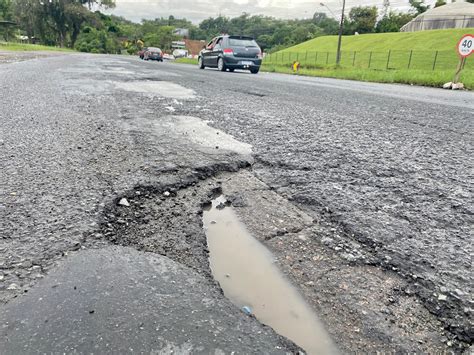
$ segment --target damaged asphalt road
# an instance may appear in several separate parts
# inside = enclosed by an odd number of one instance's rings
[[[218,193],[225,193],[250,231],[273,251],[281,269],[318,313],[341,352],[376,350],[393,351],[465,351],[472,343],[472,271],[470,226],[472,222],[472,116],[474,112],[473,93],[267,74],[225,73],[166,63],[147,63],[131,57],[67,55],[0,65],[0,181],[0,309],[0,352],[18,353],[32,348],[46,351],[119,352],[122,334],[130,334],[139,350],[205,352],[217,350],[262,353],[297,351],[297,347],[229,304],[212,278],[202,220],[202,207]],[[171,294],[185,305],[181,314],[163,312]],[[98,331],[89,333],[86,326],[73,337],[57,333],[76,323],[88,325]],[[52,311],[61,301],[61,288],[68,297],[63,305],[65,320]],[[198,311],[199,331],[187,324],[190,309]],[[133,311],[113,315],[113,310],[133,304]],[[22,343],[23,335],[33,333],[40,328],[34,341]],[[41,298],[46,303],[36,312],[27,312]],[[117,204],[125,197],[129,206]],[[109,296],[116,304],[103,302]]]

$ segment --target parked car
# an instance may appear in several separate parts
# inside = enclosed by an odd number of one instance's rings
[[[149,47],[145,53],[144,56],[144,60],[154,60],[163,62],[163,53],[160,48],[150,47]]]
[[[146,47],[142,48],[138,53],[138,55],[140,59],[144,59],[145,52],[149,49]]]
[[[251,73],[256,74],[259,72],[262,61],[262,51],[254,39],[250,37],[240,36],[233,36],[225,35],[214,38],[200,53],[198,58],[199,68],[203,69],[206,67],[214,67],[221,71],[241,69],[250,70]]]

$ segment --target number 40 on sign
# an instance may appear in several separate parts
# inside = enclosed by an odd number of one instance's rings
[[[462,37],[458,43],[457,49],[460,57],[465,58],[472,54],[474,50],[474,35],[468,34]]]
[[[474,35],[470,34],[465,34],[459,41],[457,45],[457,51],[460,58],[454,78],[452,83],[447,83],[453,88],[457,84],[459,80],[460,74],[465,64],[467,57],[473,53],[474,49]]]

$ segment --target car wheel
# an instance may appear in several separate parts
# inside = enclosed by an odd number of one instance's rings
[[[251,68],[250,71],[252,74],[257,74],[258,73],[260,68]]]
[[[230,71],[228,72],[234,72],[234,70],[236,69],[232,68],[227,69]]]
[[[199,57],[198,60],[198,65],[199,69],[205,69],[205,67],[203,63],[202,57]]]
[[[219,71],[226,71],[226,67],[223,59],[221,58],[218,59],[218,63],[217,67]]]

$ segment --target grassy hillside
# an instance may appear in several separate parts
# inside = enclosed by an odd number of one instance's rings
[[[17,51],[55,51],[68,52],[72,52],[73,50],[65,48],[53,47],[40,45],[26,44],[21,43],[5,42],[0,42],[0,50]]]
[[[280,72],[290,72],[291,63],[298,61],[302,65],[299,74],[332,77],[368,81],[392,82],[438,86],[452,80],[454,73],[459,61],[455,46],[464,33],[474,33],[474,28],[469,29],[456,29],[425,31],[406,33],[390,33],[344,36],[342,40],[341,65],[336,67],[337,36],[326,36],[317,38],[266,56],[264,60],[264,70]],[[461,78],[465,85],[470,89],[474,88],[474,56],[467,58]]]
[[[366,34],[362,35],[343,36],[342,41],[342,47],[344,51],[382,51],[395,50],[450,51],[454,52],[456,44],[463,34],[474,33],[474,28],[469,29],[458,29],[438,30],[411,32],[387,33]],[[286,49],[280,52],[298,52],[302,53],[308,51],[328,51],[332,52],[337,50],[337,36],[322,36]]]

